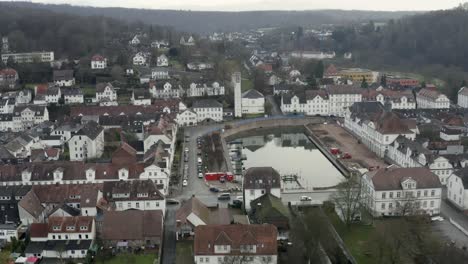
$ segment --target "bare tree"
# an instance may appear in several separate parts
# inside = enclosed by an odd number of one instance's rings
[[[251,258],[253,258],[257,259],[255,263],[268,264],[272,264],[273,262],[272,258],[265,257],[261,256],[249,256],[238,255],[234,256],[224,256],[222,260],[218,263],[223,264],[238,264],[251,263],[253,259]]]
[[[335,206],[336,210],[340,213],[343,220],[348,227],[349,227],[355,218],[360,212],[360,204],[361,196],[360,179],[357,174],[353,174],[347,179],[346,179],[339,184],[335,193],[333,194],[331,199]]]
[[[424,210],[421,209],[421,205],[420,202],[413,193],[412,191],[405,191],[407,192],[403,192],[403,197],[397,201],[396,202],[394,211],[394,215],[406,216],[417,215],[424,213]]]

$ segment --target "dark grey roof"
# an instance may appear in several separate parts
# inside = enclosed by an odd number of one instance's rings
[[[29,109],[35,113],[35,116],[40,116],[44,115],[44,111],[46,110],[46,106],[32,105],[28,105],[26,106],[16,106],[14,109],[14,115],[16,116],[20,116],[23,111],[27,109]]]
[[[198,100],[193,103],[193,108],[222,108],[223,106],[222,104],[217,101],[213,99],[204,99],[202,100]]]
[[[299,93],[295,94],[284,94],[282,97],[283,103],[286,104],[291,104],[291,101],[294,96],[297,96],[299,98],[299,102],[300,104],[304,104],[307,103],[306,96],[304,93]]]
[[[463,168],[454,172],[455,175],[459,177],[462,181],[464,188],[464,189],[468,189],[468,167],[464,167],[466,168]]]
[[[87,136],[91,139],[93,140],[102,132],[103,128],[95,122],[93,121],[91,121],[87,123],[77,132],[77,135],[83,135]]]
[[[82,95],[83,93],[81,89],[77,88],[62,88],[61,91],[64,96],[65,96]]]
[[[252,167],[245,171],[243,189],[263,189],[280,188],[280,174],[276,170],[271,167]]]
[[[54,81],[70,80],[73,79],[73,70],[55,70],[53,73],[53,77]]]
[[[242,94],[242,98],[254,99],[263,98],[264,98],[263,94],[262,94],[258,91],[254,89],[251,89],[247,91]]]
[[[138,100],[139,99],[151,99],[151,95],[149,91],[150,90],[144,89],[135,89],[133,90],[134,98]]]
[[[42,254],[43,251],[46,247],[47,242],[40,242],[32,241],[30,242],[29,242],[25,250],[25,254]]]
[[[361,94],[363,90],[363,89],[358,86],[352,85],[331,85],[326,87],[326,89],[328,93],[332,95],[335,94]]]
[[[104,92],[105,88],[108,86],[112,88],[113,90],[114,88],[111,83],[98,83],[96,86],[96,92],[100,93]]]

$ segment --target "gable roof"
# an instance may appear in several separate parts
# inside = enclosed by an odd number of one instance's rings
[[[57,70],[53,71],[53,77],[54,81],[70,80],[74,78],[73,75],[73,70]]]
[[[262,94],[258,91],[254,89],[251,89],[247,91],[242,94],[242,98],[253,99],[264,98],[263,94]]]
[[[251,202],[251,212],[252,218],[257,224],[261,224],[266,223],[272,224],[279,228],[288,228],[288,223],[290,215],[288,208],[282,203],[281,199],[269,193],[267,193],[252,201]]]
[[[241,225],[235,224],[233,225],[203,225],[195,227],[194,255],[237,255],[241,254],[240,250],[241,246],[256,245],[256,253],[249,253],[243,252],[242,255],[277,255],[277,230],[275,226],[269,224],[257,225]],[[215,253],[215,245],[219,245],[218,242],[222,245],[226,244],[231,246],[231,253]]]
[[[163,215],[161,210],[144,211],[136,210],[128,210],[124,211],[105,211],[104,216],[102,236],[103,240],[146,240],[146,238],[157,238],[162,239],[162,233]],[[125,228],[121,227],[125,226]]]
[[[391,190],[402,190],[401,182],[409,178],[410,178],[416,181],[417,189],[440,188],[442,187],[438,176],[433,173],[427,168],[423,167],[413,168],[402,168],[390,167],[372,171],[367,173],[373,184],[376,191]]]
[[[193,108],[222,108],[223,106],[222,104],[217,101],[213,99],[201,99],[203,100],[198,100],[193,103]]]
[[[271,167],[250,167],[245,173],[244,178],[243,189],[264,189],[279,188],[281,187],[280,178],[280,174],[276,170]]]
[[[93,140],[96,139],[99,134],[103,131],[103,127],[100,126],[100,125],[93,121],[89,121],[75,134],[77,135],[81,135],[86,136]]]

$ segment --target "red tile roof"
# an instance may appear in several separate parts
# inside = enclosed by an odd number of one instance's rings
[[[48,217],[48,232],[51,233],[88,233],[92,231],[92,229],[94,218],[89,216],[76,216],[72,217]],[[73,226],[73,229],[68,228]],[[57,231],[57,227],[59,228]]]
[[[105,61],[105,58],[102,56],[97,54],[93,56],[91,60],[94,61]]]
[[[30,227],[30,236],[33,238],[40,238],[47,237],[48,235],[48,224],[46,223],[32,223]]]
[[[256,245],[256,253],[242,253],[242,255],[277,255],[277,231],[276,227],[270,224],[254,225],[239,225],[203,225],[195,227],[194,255],[216,255],[215,250],[216,245],[231,245],[231,250],[230,254],[223,253],[218,255],[239,255],[241,254],[240,250],[241,246],[245,246]]]
[[[368,175],[372,181],[375,190],[381,191],[382,190],[398,190],[402,189],[401,183],[405,180],[410,178],[416,181],[417,189],[441,188],[442,186],[438,177],[427,168],[422,167],[420,168],[403,168],[391,167],[389,168],[385,168],[373,171],[368,173]]]

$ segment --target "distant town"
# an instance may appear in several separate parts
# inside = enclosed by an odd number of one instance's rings
[[[190,34],[152,26],[125,26],[114,24],[123,31],[106,36],[107,42],[93,45],[77,40],[59,51],[41,42],[38,49],[29,49],[20,33],[1,30],[0,101],[0,263],[45,263],[232,264],[255,263],[467,263],[468,259],[468,86],[463,81],[451,95],[444,80],[411,72],[374,69],[356,63],[354,50],[333,50],[341,26],[329,24],[319,26],[286,28],[271,27],[233,32]],[[387,21],[360,24],[358,29],[378,32],[387,26]]]

